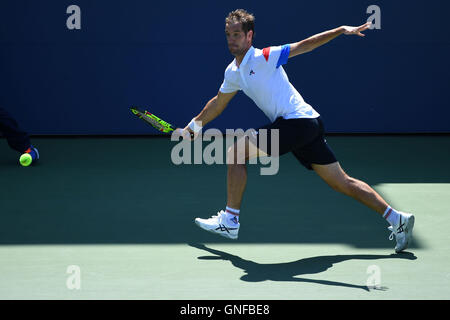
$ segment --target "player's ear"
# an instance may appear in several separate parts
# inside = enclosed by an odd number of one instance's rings
[[[253,40],[254,36],[254,34],[253,30],[249,30],[247,33],[247,39],[251,41]]]

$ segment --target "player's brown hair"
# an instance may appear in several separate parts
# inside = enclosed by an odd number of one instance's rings
[[[225,20],[226,25],[227,24],[232,23],[240,23],[242,27],[243,32],[247,35],[247,34],[250,30],[253,31],[253,33],[252,40],[255,35],[255,30],[254,32],[255,25],[255,16],[252,14],[243,9],[238,9],[229,13]]]

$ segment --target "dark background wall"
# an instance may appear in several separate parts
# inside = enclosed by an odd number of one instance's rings
[[[447,17],[450,11],[450,1],[438,0],[396,1],[332,0],[302,1],[219,1],[69,0],[0,0],[0,105],[9,110],[30,134],[156,134],[154,130],[132,116],[128,106],[135,105],[143,106],[168,121],[183,127],[215,95],[223,79],[223,71],[233,58],[227,50],[224,32],[224,19],[229,11],[242,7],[256,15],[256,35],[254,46],[260,48],[294,42],[323,31],[343,25],[361,25],[371,16],[366,11],[369,5],[378,5],[381,10],[381,30],[367,30],[365,38],[342,36],[313,52],[291,59],[285,67],[291,81],[307,101],[322,114],[329,132],[450,132],[449,81],[450,29]],[[208,126],[222,129],[255,127],[265,124],[269,119],[241,92],[220,117]],[[72,4],[81,8],[81,30],[69,30],[66,25],[67,9]]]

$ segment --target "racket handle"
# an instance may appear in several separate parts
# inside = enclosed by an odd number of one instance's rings
[[[189,131],[191,139],[193,139],[195,135],[193,132]],[[181,128],[177,128],[172,132],[178,131],[176,130],[180,131],[185,130]],[[181,132],[179,135],[181,136]]]

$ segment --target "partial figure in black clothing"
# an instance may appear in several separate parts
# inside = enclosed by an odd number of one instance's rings
[[[6,139],[10,147],[15,150],[22,154],[29,153],[32,158],[32,163],[35,163],[39,158],[39,153],[37,149],[31,143],[28,133],[23,130],[12,116],[4,108],[0,107],[0,131]]]

